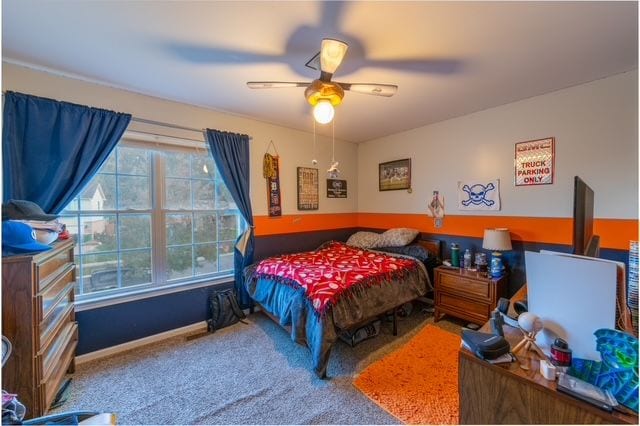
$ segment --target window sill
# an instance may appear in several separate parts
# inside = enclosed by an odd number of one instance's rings
[[[97,295],[93,298],[75,302],[75,311],[80,312],[128,302],[170,294],[189,290],[232,282],[234,278],[233,274],[214,278],[186,283],[182,283],[165,286],[158,288],[148,288],[121,294],[102,296]]]

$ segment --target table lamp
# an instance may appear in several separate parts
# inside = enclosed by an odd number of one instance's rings
[[[512,250],[512,247],[509,230],[505,228],[498,228],[494,229],[484,229],[483,248],[492,251],[492,257],[490,265],[490,273],[492,277],[497,278],[504,274],[505,268],[501,256],[501,251],[505,251]]]

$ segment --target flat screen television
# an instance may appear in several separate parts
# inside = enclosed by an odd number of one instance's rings
[[[573,240],[573,254],[595,257],[599,257],[599,236],[593,234],[594,210],[594,191],[579,177],[575,175],[574,182],[574,205]]]

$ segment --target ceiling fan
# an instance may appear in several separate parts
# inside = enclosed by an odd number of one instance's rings
[[[378,96],[390,97],[396,93],[398,86],[389,84],[361,83],[344,83],[332,81],[333,75],[342,62],[348,48],[348,43],[336,39],[324,38],[321,44],[321,51],[306,63],[307,67],[318,70],[317,62],[319,58],[320,77],[312,82],[290,82],[268,81],[257,81],[247,82],[248,88],[257,89],[299,87],[306,87],[305,96],[310,105],[314,107],[313,114],[316,121],[322,124],[329,123],[334,117],[334,107],[340,104],[344,96],[344,91],[349,91]]]

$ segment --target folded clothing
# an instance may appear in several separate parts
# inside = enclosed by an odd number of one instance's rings
[[[34,229],[39,230],[46,230],[55,232],[59,233],[63,231],[63,226],[58,220],[48,221],[21,220],[15,220],[24,223],[30,226]]]

